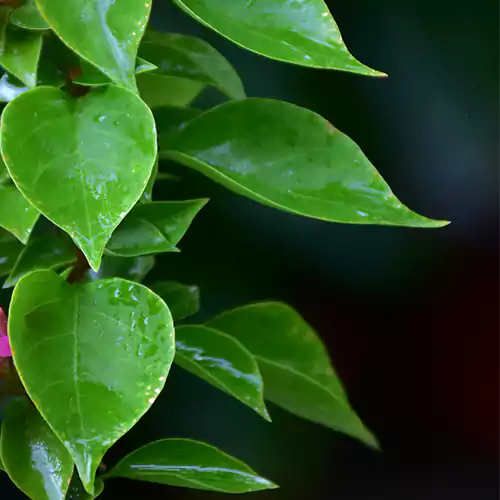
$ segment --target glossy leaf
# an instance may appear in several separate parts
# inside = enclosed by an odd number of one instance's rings
[[[301,417],[317,422],[356,438],[373,447],[377,446],[376,439],[364,426],[349,404],[341,382],[332,367],[326,350],[316,333],[293,309],[282,303],[270,302],[245,306],[224,313],[208,322],[207,326],[220,330],[238,339],[256,358],[264,381],[266,399]]]
[[[448,222],[427,219],[411,211],[398,200],[377,171],[354,142],[317,114],[289,103],[265,99],[250,99],[225,104],[209,111],[191,121],[184,130],[169,141],[169,149],[162,155],[195,169],[239,194],[249,197],[261,203],[297,214],[334,222],[425,227],[441,227]]]
[[[181,367],[206,381],[210,384],[232,396],[251,408],[265,419],[271,421],[263,400],[263,384],[257,363],[252,355],[239,341],[217,330],[200,325],[188,325],[176,327],[176,351],[175,360]]]
[[[37,71],[42,45],[42,35],[39,33],[22,30],[12,27],[7,27],[4,50],[0,55],[0,65],[24,84],[29,87],[35,87],[37,83]]]
[[[195,108],[177,107],[162,107],[155,110],[154,114],[158,136],[158,146],[160,151],[169,149],[171,139],[185,128],[189,122],[200,115],[201,111]]]
[[[131,212],[113,234],[106,248],[107,253],[117,256],[128,257],[166,252],[178,252],[176,245],[182,238],[197,214],[209,200],[203,199],[193,200],[165,202],[157,202],[138,204]]]
[[[360,63],[348,51],[342,39],[340,31],[323,0],[290,1],[280,0],[174,0],[179,6],[194,18],[236,43],[252,51],[271,58],[304,66],[341,70],[373,76],[384,75]]]
[[[0,451],[6,471],[17,487],[33,500],[64,500],[68,489],[73,472],[73,462],[69,453],[32,404],[25,397],[11,402],[7,408],[6,417],[2,427]]]
[[[155,264],[155,258],[151,255],[129,258],[117,257],[105,255],[102,260],[100,268],[97,272],[89,269],[85,279],[87,281],[94,281],[105,278],[118,277],[137,282],[142,282],[146,275],[151,271]]]
[[[75,250],[70,241],[63,237],[54,235],[42,235],[30,239],[19,256],[9,276],[4,283],[3,288],[13,287],[23,276],[34,270],[49,269],[59,269],[75,262],[77,258]]]
[[[200,293],[199,288],[195,285],[186,285],[171,281],[163,281],[152,284],[151,289],[161,297],[168,305],[175,323],[176,322],[196,314],[200,308]]]
[[[23,0],[21,5],[11,13],[10,20],[11,23],[21,28],[33,30],[46,30],[50,28],[47,22],[43,18],[34,0]]]
[[[155,108],[163,106],[176,106],[181,107],[186,106],[196,99],[205,87],[205,85],[197,81],[181,78],[166,76],[149,72],[137,75],[137,84],[141,98],[146,102],[150,108]]]
[[[136,89],[135,78],[135,64],[138,46],[148,21],[151,5],[150,0],[116,0],[112,2],[99,0],[73,0],[69,2],[65,0],[35,0],[44,18],[60,38],[75,52],[98,68],[118,85],[132,89]]]
[[[110,79],[107,76],[94,66],[84,60],[80,60],[80,66],[81,74],[76,77],[73,81],[79,85],[96,86],[105,85],[111,83]],[[136,75],[156,69],[156,65],[150,63],[141,58],[137,58],[135,66]]]
[[[19,95],[29,90],[29,87],[25,85],[16,78],[8,73],[4,73],[0,79],[0,102],[9,102]]]
[[[0,229],[0,277],[8,275],[15,263],[20,253],[24,247],[19,240],[8,232]]]
[[[228,493],[244,493],[277,488],[273,483],[259,476],[255,472],[242,462],[207,444],[187,439],[165,439],[148,444],[131,453],[115,466],[105,477],[124,477],[132,479],[183,487]]]
[[[54,271],[35,271],[22,278],[16,285],[10,307],[8,330],[15,364],[26,391],[48,423],[70,452],[86,490],[92,495],[95,472],[106,450],[132,427],[149,408],[163,388],[174,354],[174,339],[172,318],[166,305],[159,297],[143,286],[117,278],[70,286]]]
[[[241,80],[232,66],[221,54],[205,41],[195,37],[177,34],[171,34],[152,31],[148,31],[145,35],[139,49],[139,54],[145,59],[153,63],[157,66],[155,73],[167,76],[183,78],[196,81],[216,88],[231,99],[245,99],[245,92]]]
[[[57,88],[40,87],[23,94],[7,105],[2,115],[2,152],[11,176],[20,190],[47,218],[67,232],[83,252],[94,270],[98,269],[104,247],[112,232],[139,199],[149,179],[156,157],[156,132],[152,114],[142,101],[129,91],[113,86],[106,86],[76,100]]]

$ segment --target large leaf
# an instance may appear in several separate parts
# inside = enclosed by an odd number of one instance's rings
[[[184,10],[196,19],[236,43],[250,50],[275,59],[305,66],[341,70],[373,76],[384,75],[360,63],[349,53],[342,39],[341,34],[336,24],[323,0],[290,1],[284,0],[173,0]]]
[[[205,41],[195,37],[177,34],[171,34],[149,31],[145,35],[139,49],[139,54],[145,59],[155,64],[157,68],[153,73],[168,76],[183,78],[196,81],[206,85],[211,85],[232,99],[241,99],[245,98],[244,88],[240,78],[229,62],[217,51]]]
[[[440,227],[448,223],[428,219],[411,211],[398,200],[377,171],[354,142],[317,114],[289,103],[265,99],[250,99],[225,104],[209,111],[189,122],[183,131],[170,139],[167,150],[162,152],[163,157],[170,158],[199,171],[236,192],[268,205],[298,214],[334,222],[396,225],[422,227]]]
[[[57,235],[41,235],[30,239],[28,243],[20,254],[9,276],[4,283],[3,288],[13,287],[18,282],[21,277],[34,270],[43,269],[59,269],[76,261],[77,257],[75,252],[75,248],[69,240],[69,238]]]
[[[217,330],[200,325],[188,325],[176,327],[176,352],[175,361],[183,368],[237,399],[254,410],[266,420],[271,421],[263,400],[263,384],[257,363],[252,355],[239,341]]]
[[[155,202],[138,204],[130,213],[113,234],[106,248],[106,252],[114,256],[129,257],[166,252],[178,252],[176,246],[186,232],[196,215],[207,202],[207,198],[195,200],[164,202]]]
[[[34,87],[37,83],[37,71],[42,45],[42,35],[39,33],[22,30],[12,27],[7,27],[5,44],[3,52],[0,55],[0,65],[17,78],[28,87]]]
[[[69,453],[32,404],[25,397],[11,402],[7,408],[6,418],[2,426],[2,432],[0,446],[0,452],[5,469],[12,480],[31,500],[64,500],[66,495],[73,472],[73,462]]]
[[[43,18],[36,5],[35,0],[22,0],[21,5],[12,12],[10,18],[11,23],[21,28],[33,30],[46,30],[50,28],[47,22]]]
[[[39,87],[21,95],[6,106],[1,120],[2,153],[12,178],[20,190],[40,212],[70,235],[86,256],[93,269],[98,269],[104,247],[112,232],[139,199],[149,179],[156,157],[156,134],[154,120],[148,107],[131,92],[112,85],[94,91],[76,100],[57,88]]]
[[[106,450],[133,426],[149,408],[163,388],[174,354],[174,338],[172,318],[166,305],[157,295],[141,285],[117,278],[70,286],[56,272],[45,270],[31,273],[22,278],[16,285],[10,307],[8,330],[15,364],[26,391],[48,423],[70,452],[86,490],[92,494],[95,472]]]
[[[372,446],[377,446],[376,439],[363,425],[359,418],[350,406],[340,381],[331,365],[328,354],[316,332],[291,308],[282,303],[270,302],[255,304],[238,308],[227,312],[209,321],[207,325],[233,336],[241,342],[257,359],[264,382],[266,399],[301,417],[317,422],[354,437]]]
[[[115,466],[105,477],[124,477],[139,480],[176,486],[228,493],[244,493],[277,488],[272,482],[259,476],[255,472],[242,462],[207,444],[187,439],[165,439],[148,444],[131,453]]]
[[[168,304],[175,323],[179,321],[195,314],[199,311],[200,305],[200,293],[199,288],[195,285],[185,285],[180,283],[169,281],[163,281],[152,284],[151,289],[156,293]]]
[[[94,281],[105,278],[118,277],[137,282],[142,282],[146,275],[151,271],[155,264],[155,258],[151,255],[129,258],[117,257],[106,255],[102,259],[100,268],[97,272],[89,269],[85,277],[85,281]]]
[[[1,229],[0,230],[0,278],[9,274],[23,248],[24,248],[20,241],[10,233]]]
[[[72,50],[97,67],[114,82],[119,85],[132,89],[136,89],[135,78],[135,62],[139,43],[148,21],[152,1],[138,0],[116,0],[112,1],[92,0],[35,0],[43,16],[57,34]]]

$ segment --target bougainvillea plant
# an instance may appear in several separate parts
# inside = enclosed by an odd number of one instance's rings
[[[208,444],[184,438],[167,438],[144,445],[115,464],[101,465],[107,450],[139,421],[161,393],[173,362],[233,397],[269,421],[266,399],[303,418],[331,427],[377,449],[377,440],[355,414],[318,336],[296,311],[281,302],[252,303],[224,313],[201,325],[185,321],[199,309],[198,287],[167,281],[147,287],[139,284],[155,264],[154,255],[178,251],[178,243],[208,199],[166,200],[153,198],[153,187],[167,160],[199,172],[238,194],[291,213],[337,223],[372,224],[434,228],[447,224],[418,215],[402,204],[356,144],[319,115],[290,103],[246,97],[242,82],[229,62],[205,41],[193,37],[156,31],[149,23],[151,0],[0,0],[0,98],[4,104],[1,115],[0,214],[0,273],[8,302],[8,323],[0,313],[0,357],[3,381],[17,379],[16,395],[5,408],[0,443],[1,469],[32,500],[98,497],[109,479],[123,477],[175,486],[231,493],[249,492],[277,487],[240,461]],[[279,61],[376,77],[384,75],[358,62],[345,47],[338,28],[323,0],[172,0],[184,12],[242,47]],[[226,101],[204,112],[192,104],[206,87],[216,88]]]

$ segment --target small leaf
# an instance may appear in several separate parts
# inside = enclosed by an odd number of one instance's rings
[[[182,238],[197,214],[209,200],[203,199],[196,200],[143,203],[136,206],[113,234],[106,248],[107,253],[117,256],[128,257],[166,252],[178,252],[176,245]]]
[[[0,229],[0,277],[8,275],[15,263],[20,253],[24,247],[19,240],[8,232]]]
[[[68,241],[67,237],[52,235],[42,235],[30,239],[27,245],[20,254],[9,276],[5,282],[2,288],[8,288],[12,287],[25,275],[34,270],[51,269],[57,270],[76,261],[75,247]]]
[[[377,447],[377,440],[364,426],[349,404],[345,392],[339,379],[331,365],[328,354],[316,332],[291,308],[282,303],[271,302],[248,305],[226,312],[208,322],[207,325],[233,336],[241,342],[256,358],[264,381],[266,399],[301,417],[311,420],[354,437],[373,447]]]
[[[115,0],[111,2],[99,0],[73,0],[69,2],[65,0],[35,0],[44,18],[59,37],[75,52],[98,68],[118,85],[135,90],[135,62],[139,43],[148,21],[151,5],[151,1],[139,0]]]
[[[196,99],[205,87],[205,85],[197,81],[181,78],[166,76],[149,72],[137,75],[137,83],[140,95],[146,104],[151,108],[155,108],[163,106],[176,106],[180,107],[187,106]]]
[[[9,102],[15,98],[19,95],[29,90],[29,87],[25,85],[12,75],[8,73],[4,73],[0,79],[0,102]]]
[[[200,292],[198,287],[194,285],[185,285],[180,283],[169,281],[158,282],[150,287],[156,293],[168,304],[175,323],[181,320],[194,315],[200,310]]]
[[[162,107],[155,110],[154,114],[158,136],[158,146],[160,151],[169,149],[171,139],[185,128],[188,123],[200,115],[201,111],[195,108],[177,107]]]
[[[176,327],[176,353],[175,360],[181,367],[206,381],[210,384],[232,396],[251,408],[265,419],[271,421],[263,400],[263,384],[257,363],[250,352],[237,340],[215,329],[199,325],[188,325]]]
[[[163,156],[199,171],[237,193],[251,198],[261,203],[297,214],[334,222],[366,224],[378,224],[421,227],[441,227],[448,222],[427,219],[411,211],[398,200],[377,171],[354,142],[317,114],[289,103],[265,99],[249,99],[227,103],[212,109],[191,121],[183,131],[170,139],[169,150],[160,152]]]
[[[175,486],[227,493],[244,493],[277,488],[273,483],[259,476],[255,472],[242,462],[207,444],[187,439],[164,439],[146,445],[134,451],[117,464],[105,477],[121,477]]]
[[[81,85],[92,86],[97,86],[109,84],[111,81],[107,76],[94,66],[82,59],[80,62],[80,66],[81,74],[74,79],[73,82]],[[146,72],[156,69],[156,65],[150,63],[141,58],[137,58],[135,68],[136,74],[140,74]]]
[[[0,56],[0,65],[24,84],[29,87],[35,87],[37,83],[37,71],[42,45],[42,34],[23,30],[8,26],[6,30],[6,37],[4,49]]]
[[[372,76],[384,75],[360,63],[347,50],[338,27],[323,0],[312,0],[293,2],[285,2],[281,0],[174,0],[183,10],[202,23],[234,42],[252,51],[271,58],[304,66],[341,70]]]
[[[245,92],[241,80],[232,66],[221,54],[205,41],[195,37],[177,34],[168,34],[149,30],[145,35],[139,49],[139,54],[145,59],[153,63],[158,67],[153,73],[167,76],[183,78],[199,82],[216,88],[231,99],[245,99]]]
[[[43,18],[39,10],[36,5],[35,0],[23,0],[23,4],[13,11],[10,17],[10,22],[15,25],[21,28],[33,30],[46,30],[50,28],[47,22]]]
[[[117,278],[70,286],[55,271],[34,271],[23,277],[16,285],[10,306],[8,330],[15,364],[26,391],[42,415],[71,454],[86,490],[93,495],[95,472],[106,450],[131,428],[153,403],[163,387],[174,355],[174,338],[172,318],[165,303],[151,291],[141,285]]]
[[[118,277],[137,282],[142,282],[149,271],[151,271],[155,264],[155,258],[152,256],[143,256],[130,258],[116,257],[105,255],[102,260],[100,268],[97,272],[89,269],[86,277],[86,281],[94,281],[106,278]]]
[[[64,500],[68,489],[73,472],[73,462],[69,453],[44,420],[33,405],[25,398],[13,400],[7,408],[6,417],[2,427],[0,451],[6,472],[17,487],[33,500]]]
[[[94,270],[98,269],[104,247],[112,232],[139,199],[149,179],[156,157],[156,132],[152,114],[144,103],[129,91],[113,86],[106,86],[76,100],[56,88],[40,87],[23,94],[6,106],[1,121],[2,152],[10,174],[17,186],[30,202],[50,220],[68,233],[83,252]]]

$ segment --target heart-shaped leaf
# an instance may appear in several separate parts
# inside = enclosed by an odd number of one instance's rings
[[[244,404],[250,407],[265,419],[271,421],[263,400],[263,384],[257,363],[252,355],[239,341],[217,330],[200,325],[187,325],[176,327],[176,353],[175,360],[181,367],[199,377],[219,389],[234,397]]]
[[[140,197],[149,179],[156,157],[156,134],[153,116],[145,104],[131,92],[115,86],[107,86],[93,91],[79,99],[74,99],[57,88],[39,87],[21,95],[6,106],[1,120],[2,153],[12,178],[20,190],[41,213],[68,233],[83,252],[94,270],[98,269],[104,247],[113,231]]]
[[[158,146],[160,151],[169,149],[171,139],[185,128],[189,122],[193,120],[201,114],[200,110],[194,108],[180,107],[162,107],[155,110],[154,115],[157,128],[158,138]]]
[[[106,252],[112,255],[123,257],[129,257],[166,252],[178,252],[176,245],[182,238],[197,214],[206,203],[207,199],[165,202],[155,202],[139,204],[134,208],[113,234],[106,248]]]
[[[70,454],[32,404],[25,397],[11,402],[7,408],[6,417],[2,427],[0,447],[0,452],[5,469],[11,479],[21,491],[33,500],[64,500],[70,483],[74,467]]]
[[[137,83],[140,95],[143,100],[151,108],[155,108],[163,106],[176,106],[181,107],[189,105],[202,91],[206,86],[198,81],[182,78],[166,76],[149,72],[137,75]]]
[[[33,30],[46,30],[50,28],[47,22],[43,18],[34,0],[23,0],[23,3],[11,13],[10,20],[11,23],[21,28]]]
[[[152,1],[138,0],[116,0],[112,1],[92,0],[36,0],[37,5],[45,19],[58,36],[75,52],[98,68],[118,85],[135,90],[135,62],[139,43],[148,21]]]
[[[157,295],[141,285],[117,278],[70,286],[56,272],[45,270],[31,273],[23,277],[16,285],[10,307],[8,330],[15,364],[26,391],[42,415],[71,454],[86,490],[92,494],[95,472],[106,450],[132,427],[149,408],[163,388],[174,354],[173,322],[167,306]]]
[[[180,283],[169,281],[162,281],[154,284],[151,288],[157,294],[168,304],[175,323],[181,320],[194,315],[199,311],[200,305],[200,293],[199,288],[195,285],[185,285]]]
[[[367,430],[349,404],[341,383],[331,365],[328,354],[316,332],[291,308],[282,303],[270,302],[249,305],[226,312],[208,322],[207,325],[233,336],[241,342],[256,358],[264,381],[266,399],[299,416],[322,424],[361,440],[370,446],[377,447],[376,438]]]
[[[0,55],[0,65],[17,78],[28,87],[35,87],[37,83],[37,71],[42,45],[42,35],[39,33],[22,30],[12,27],[7,27],[4,50]]]
[[[167,76],[183,78],[196,81],[216,88],[231,99],[245,99],[245,92],[240,78],[232,66],[221,54],[205,41],[195,37],[177,34],[170,34],[152,31],[147,31],[139,48],[139,54],[145,59],[155,64],[157,68],[153,73]]]
[[[184,130],[169,140],[169,149],[160,154],[197,170],[239,194],[247,196],[261,203],[294,213],[333,222],[395,225],[421,227],[441,227],[448,222],[427,219],[411,211],[398,200],[377,171],[354,142],[317,114],[289,103],[265,99],[250,99],[242,101],[234,101],[212,109],[188,123]]]
[[[304,66],[341,70],[372,76],[384,75],[360,63],[348,51],[342,39],[340,31],[323,0],[312,0],[287,2],[283,0],[174,0],[181,8],[193,17],[222,35],[245,48],[271,58]]]
[[[59,269],[76,261],[77,257],[75,252],[75,248],[71,243],[67,237],[52,235],[41,235],[30,239],[19,256],[9,276],[4,283],[3,288],[13,287],[19,280],[23,276],[34,270],[49,269]]]
[[[187,439],[165,439],[148,444],[134,451],[117,464],[105,477],[122,477],[174,486],[228,493],[244,493],[277,488],[272,482],[259,476],[255,472],[242,462],[207,444]]]
[[[0,230],[0,278],[9,274],[17,259],[24,247],[21,242],[10,233],[1,229]]]

